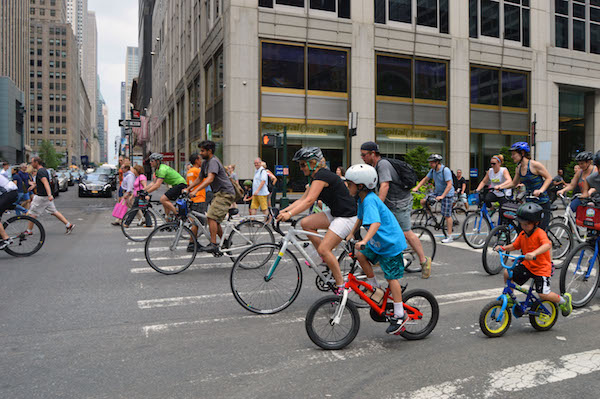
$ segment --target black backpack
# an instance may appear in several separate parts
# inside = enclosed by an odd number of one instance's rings
[[[455,173],[450,168],[446,167],[444,167],[450,170],[452,177],[453,182],[453,186],[457,191],[456,187],[458,187],[458,179]]]
[[[383,158],[391,164],[398,175],[400,179],[400,182],[391,181],[404,189],[410,189],[417,185],[417,175],[414,169],[411,165],[404,161],[398,159],[390,158]]]

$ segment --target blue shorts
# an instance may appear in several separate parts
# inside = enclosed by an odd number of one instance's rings
[[[18,195],[18,197],[17,202],[20,203],[30,200],[30,194],[29,192],[25,193],[20,192]]]
[[[366,247],[365,249],[360,251],[367,258],[371,264],[376,265],[374,264],[379,263],[382,270],[386,279],[389,280],[401,279],[404,273],[403,254],[401,253],[397,255],[392,257],[388,257],[382,256],[374,252],[370,248]]]
[[[119,187],[118,194],[119,199],[121,197],[123,197],[124,191],[122,187]]]

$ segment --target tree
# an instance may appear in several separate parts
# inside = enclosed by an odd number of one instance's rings
[[[414,169],[417,175],[418,180],[421,180],[428,173],[429,169],[429,164],[427,160],[430,154],[426,147],[418,146],[407,152],[405,157],[405,161],[411,165]]]
[[[51,168],[56,169],[62,162],[63,155],[57,153],[53,145],[47,140],[43,140],[39,152],[39,156],[42,160],[47,168]]]
[[[512,178],[513,177],[514,178],[516,167],[516,165],[512,159],[511,154],[510,148],[505,146],[501,148],[500,153],[504,158],[504,164],[503,166],[507,168]]]

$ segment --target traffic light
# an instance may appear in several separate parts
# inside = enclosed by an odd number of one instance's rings
[[[280,139],[279,135],[270,133],[266,133],[268,134],[263,134],[262,143],[263,145],[271,147],[277,148],[281,146]]]

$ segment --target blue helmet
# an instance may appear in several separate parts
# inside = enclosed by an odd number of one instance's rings
[[[528,143],[526,142],[517,142],[513,144],[510,149],[512,151],[524,151],[527,153],[531,152],[530,151],[530,147]]]

